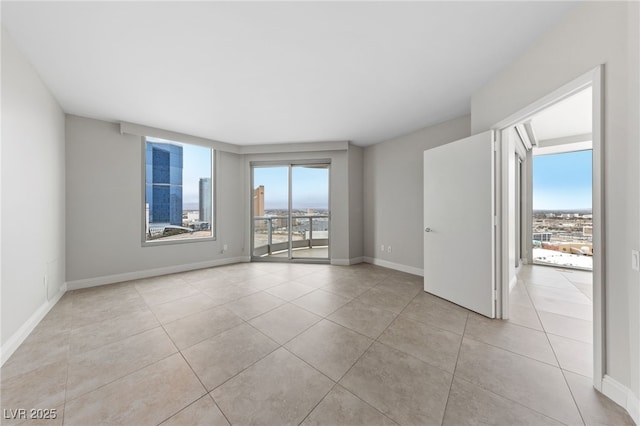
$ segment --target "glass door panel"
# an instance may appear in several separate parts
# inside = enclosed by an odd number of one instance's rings
[[[290,245],[289,212],[289,166],[253,166],[253,234],[252,257],[280,257],[285,259],[289,258]]]
[[[291,175],[291,242],[292,246],[291,258],[329,259],[329,164],[314,164],[312,165],[293,165]]]

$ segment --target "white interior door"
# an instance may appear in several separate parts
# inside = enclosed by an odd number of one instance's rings
[[[491,132],[489,131],[425,151],[424,156],[424,285],[425,291],[491,318],[495,318],[494,229],[494,168],[495,162]]]

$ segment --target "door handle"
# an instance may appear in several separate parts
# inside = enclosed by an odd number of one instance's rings
[[[425,230],[425,232],[432,232],[432,229],[428,227],[426,227]]]

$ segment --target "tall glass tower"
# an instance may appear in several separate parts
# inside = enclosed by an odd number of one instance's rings
[[[149,223],[162,224],[168,224],[182,226],[182,208],[183,150],[181,146],[166,143],[146,142],[146,202],[149,206]]]

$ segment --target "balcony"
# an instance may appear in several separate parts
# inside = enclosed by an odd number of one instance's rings
[[[329,233],[329,215],[324,215],[292,216],[291,239],[289,241],[289,216],[260,216],[254,217],[253,238],[253,257],[264,258],[268,257],[281,258],[288,258],[290,245],[292,252],[292,258],[299,258],[328,259]]]

